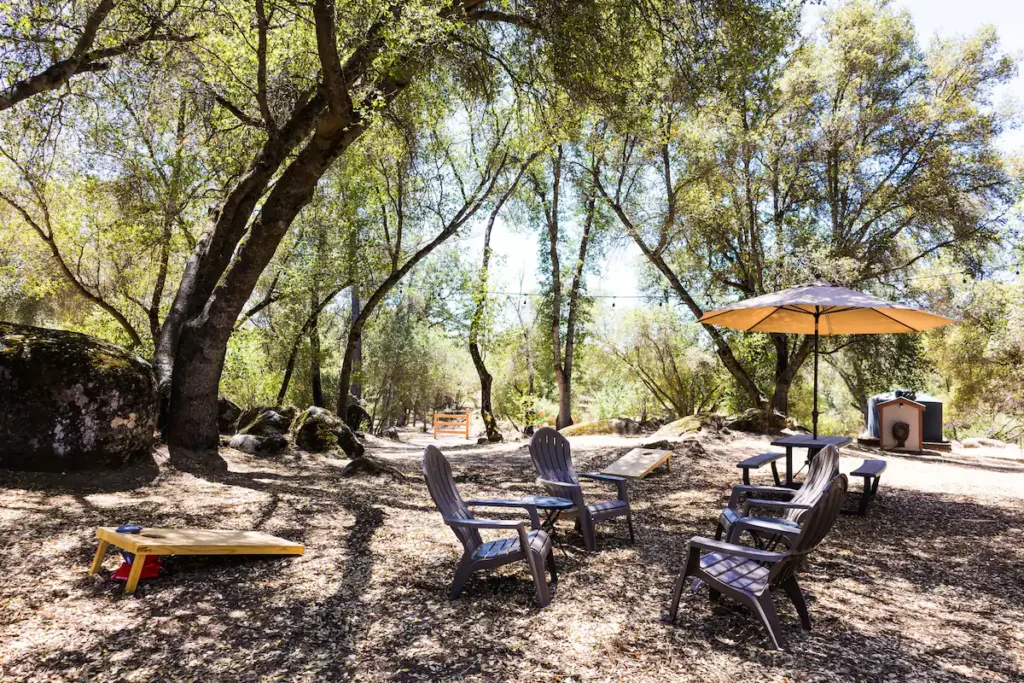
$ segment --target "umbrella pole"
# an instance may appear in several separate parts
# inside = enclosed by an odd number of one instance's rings
[[[815,323],[814,342],[813,398],[812,422],[813,428],[813,438],[817,440],[818,434],[818,363],[819,341],[819,314],[816,307],[814,318]]]

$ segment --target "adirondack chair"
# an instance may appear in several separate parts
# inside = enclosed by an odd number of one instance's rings
[[[626,516],[631,542],[635,541],[627,487],[628,481],[625,477],[595,473],[577,474],[573,468],[569,441],[557,431],[548,427],[542,427],[532,436],[529,446],[532,461],[539,476],[536,482],[546,487],[550,495],[571,500],[575,507],[563,513],[563,517],[576,516],[578,526],[583,534],[587,552],[596,552],[595,525],[604,520]],[[585,503],[582,488],[579,483],[580,477],[614,484],[617,489],[617,499],[590,504]]]
[[[761,618],[776,649],[783,649],[780,623],[772,599],[772,592],[781,587],[793,603],[805,631],[812,628],[804,598],[795,576],[810,552],[819,545],[838,517],[847,489],[847,475],[839,474],[830,481],[820,497],[806,512],[802,520],[802,530],[786,552],[774,552],[698,537],[690,538],[686,563],[675,584],[669,616],[671,622],[675,622],[684,581],[688,575],[708,584],[711,600],[716,600],[723,593],[745,604]]]
[[[550,571],[552,584],[558,583],[551,540],[547,533],[542,530],[536,506],[525,502],[514,506],[510,500],[489,501],[485,500],[464,501],[456,487],[449,462],[436,446],[427,446],[424,456],[424,476],[433,501],[441,513],[444,521],[453,531],[463,546],[464,553],[458,564],[449,597],[454,600],[461,592],[473,572],[484,569],[490,569],[520,561],[527,562],[535,587],[537,604],[543,608],[550,603],[550,590],[544,576],[545,563]],[[478,519],[469,511],[469,506],[520,507],[527,510],[530,518],[530,531],[524,521]],[[487,542],[482,540],[479,529],[505,529],[517,531],[515,537]]]
[[[773,546],[780,542],[788,544],[800,533],[801,521],[807,512],[821,497],[831,481],[839,472],[839,453],[835,446],[829,445],[816,454],[811,461],[806,479],[802,487],[796,490],[785,487],[746,485],[737,485],[733,487],[727,507],[720,513],[715,540],[722,540],[723,536],[730,542],[738,542],[744,531],[750,533],[758,547]],[[780,517],[760,516],[751,514],[752,507],[783,512]],[[783,500],[769,500],[764,497],[768,494],[778,496]]]

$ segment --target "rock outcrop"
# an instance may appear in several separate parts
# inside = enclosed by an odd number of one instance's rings
[[[61,471],[120,467],[151,452],[157,415],[157,390],[153,370],[146,361],[118,346],[87,335],[72,332],[0,323],[0,467],[41,471]]]

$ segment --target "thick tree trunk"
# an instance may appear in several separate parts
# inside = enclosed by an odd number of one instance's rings
[[[784,415],[789,415],[788,408],[789,395],[792,385],[797,373],[807,358],[813,346],[812,337],[804,336],[791,354],[787,336],[780,334],[772,334],[771,338],[775,347],[776,359],[775,385],[770,408]]]

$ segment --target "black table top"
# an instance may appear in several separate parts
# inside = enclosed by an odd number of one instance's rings
[[[772,446],[795,447],[824,448],[829,445],[840,447],[848,444],[852,442],[852,437],[844,436],[828,436],[820,435],[816,438],[809,434],[798,434],[784,437],[771,442]]]

